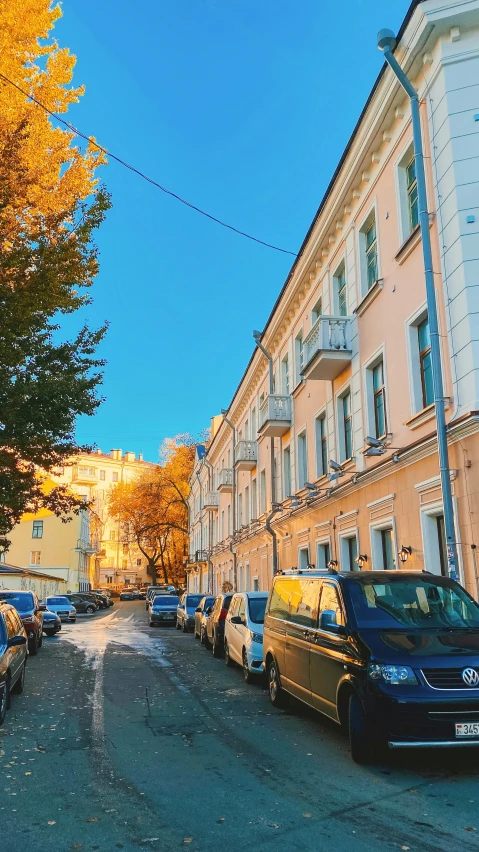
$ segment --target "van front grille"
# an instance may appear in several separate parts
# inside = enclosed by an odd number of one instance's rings
[[[436,689],[475,689],[468,686],[464,681],[462,677],[462,673],[465,667],[460,668],[423,669],[422,672],[424,677],[430,686]],[[479,686],[474,688],[479,689]]]

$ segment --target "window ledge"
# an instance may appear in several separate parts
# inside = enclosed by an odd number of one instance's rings
[[[394,259],[400,264],[404,262],[421,240],[420,224],[418,224],[411,232],[399,249]]]
[[[367,309],[370,305],[383,289],[383,279],[378,279],[361,301],[353,312],[356,315],[360,317]]]

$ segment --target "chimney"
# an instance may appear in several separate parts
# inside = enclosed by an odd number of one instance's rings
[[[102,453],[101,448],[97,448],[96,450],[96,454],[98,455],[102,455]]]
[[[110,451],[110,455],[113,460],[121,460],[122,456],[122,450],[120,449],[113,449]]]
[[[130,451],[126,452],[124,457],[127,462],[134,462],[135,460],[135,453]]]

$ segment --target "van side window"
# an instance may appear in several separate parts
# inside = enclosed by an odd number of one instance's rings
[[[273,617],[284,620],[288,619],[289,609],[289,600],[291,593],[291,586],[289,581],[280,579],[274,585],[271,595],[268,614]]]
[[[310,579],[301,579],[295,581],[290,600],[290,612],[289,621],[305,627],[312,627],[316,624],[320,585],[319,581]]]
[[[240,598],[235,596],[232,600],[229,610],[229,618],[233,617],[238,614],[237,613],[238,608],[240,600]]]
[[[322,589],[320,605],[319,611],[319,615],[326,610],[334,611],[336,615],[336,624],[341,625],[345,625],[344,617],[336,588],[332,585],[328,583],[324,583]]]
[[[246,603],[244,598],[239,598],[239,601],[238,616],[246,620]]]
[[[15,620],[13,612],[7,611],[5,615],[7,627],[7,633],[9,639],[17,635],[18,629]]]

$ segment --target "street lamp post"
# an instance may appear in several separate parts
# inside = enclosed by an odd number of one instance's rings
[[[394,34],[390,29],[382,29],[378,34],[378,48],[383,51],[385,59],[410,99],[411,108],[415,165],[417,184],[420,230],[422,240],[428,319],[430,334],[432,372],[440,473],[447,549],[448,574],[453,579],[457,579],[457,547],[455,531],[448,453],[440,343],[437,307],[436,302],[426,189],[422,137],[418,94],[392,52],[397,43]]]

